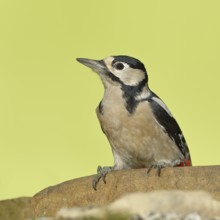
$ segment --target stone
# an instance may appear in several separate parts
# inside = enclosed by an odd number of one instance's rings
[[[23,220],[30,219],[32,216],[32,212],[30,204],[31,200],[31,198],[27,197],[23,197],[21,198],[4,200],[0,201],[0,219],[3,220]]]
[[[41,216],[55,216],[58,211],[62,208],[102,206],[110,204],[113,201],[130,192],[149,192],[157,190],[188,190],[192,191],[197,190],[202,190],[210,193],[213,198],[220,201],[220,166],[202,166],[198,167],[171,167],[162,169],[161,176],[158,178],[156,170],[152,170],[148,176],[146,169],[126,170],[115,171],[108,174],[106,178],[106,185],[101,180],[98,184],[96,192],[92,187],[92,180],[95,176],[84,177],[72,180],[53,186],[47,188],[38,193],[32,198],[31,205],[35,217]]]
[[[91,208],[92,207],[82,208],[65,208],[61,209],[58,213],[58,218],[71,219],[107,219],[107,216],[113,215],[122,216],[126,217],[126,219],[156,219],[160,218],[162,219],[166,218],[175,219],[182,219],[191,217],[195,217],[192,219],[213,219],[219,217],[220,219],[220,202],[213,199],[208,193],[201,191],[183,191],[176,190],[172,191],[155,191],[146,193],[140,192],[136,192],[128,194],[120,198],[106,206],[97,207]]]

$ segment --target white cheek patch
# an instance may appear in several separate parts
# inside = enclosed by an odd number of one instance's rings
[[[145,73],[142,70],[138,69],[131,68],[127,63],[123,62],[120,62],[124,64],[124,69],[120,70],[117,70],[113,65],[112,67],[112,63],[114,59],[114,57],[113,57],[109,56],[111,57],[106,57],[104,60],[105,64],[107,68],[110,72],[121,80],[125,85],[134,86],[138,85],[140,81],[141,82],[145,77]]]
[[[121,78],[122,81],[126,84],[131,86],[135,86],[139,84],[145,77],[145,73],[141,70],[137,69],[135,69],[128,67],[123,74]]]
[[[134,69],[130,67],[126,64],[123,63],[125,67],[123,70],[118,70],[113,67],[112,66],[111,72],[121,80],[125,85],[134,86],[138,85],[145,77],[145,73],[141,70],[137,69]]]
[[[124,63],[123,62],[124,68],[123,70],[118,70],[113,67],[111,67],[111,72],[116,76],[121,79],[123,79],[123,76],[129,76],[127,72],[128,71],[129,73],[130,70],[128,64]]]
[[[152,97],[152,99],[160,105],[171,117],[173,117],[172,114],[165,104],[162,100],[156,97]]]

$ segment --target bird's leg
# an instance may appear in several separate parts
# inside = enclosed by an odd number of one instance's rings
[[[97,174],[94,178],[92,182],[92,185],[95,191],[96,190],[98,189],[96,187],[97,185],[101,178],[105,184],[106,182],[106,175],[114,169],[114,167],[110,167],[106,166],[104,167],[98,166],[97,170]]]
[[[148,168],[147,173],[148,175],[154,167],[155,168],[157,169],[157,174],[159,177],[161,173],[161,169],[165,167],[159,164],[154,164],[156,165],[152,165]]]
[[[147,173],[148,175],[154,167],[154,165],[152,165],[148,168]]]
[[[157,173],[160,178],[161,170],[163,167],[160,165],[158,165],[157,168]]]
[[[164,160],[158,161],[150,166],[147,171],[147,174],[149,174],[153,168],[156,168],[157,169],[157,173],[159,177],[161,173],[161,169],[167,167],[185,166],[191,166],[191,161],[189,160],[177,159],[173,161],[168,161]]]

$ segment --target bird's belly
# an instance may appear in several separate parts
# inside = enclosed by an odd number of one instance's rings
[[[154,162],[162,160],[174,160],[178,158],[180,153],[178,149],[175,144],[155,121],[151,111],[149,107],[148,103],[139,104],[135,112],[131,115],[126,112],[121,111],[120,114],[105,111],[103,115],[98,115],[99,120],[102,128],[108,139],[111,145],[113,152],[115,160],[115,165],[118,169],[131,168],[140,168],[147,167],[151,166]]]

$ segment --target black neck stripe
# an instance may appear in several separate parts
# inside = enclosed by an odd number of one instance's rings
[[[126,109],[131,115],[137,106],[139,102],[139,101],[136,100],[135,97],[142,92],[143,88],[146,86],[148,79],[147,75],[145,75],[145,77],[138,85],[134,85],[134,86],[124,84],[119,78],[110,72],[108,71],[106,74],[112,81],[117,82],[121,85],[121,89],[123,93],[123,96],[126,101]]]
[[[121,85],[125,84],[119,79],[121,78],[119,78],[113,74],[109,71],[107,71],[106,74],[112,81],[120,83]]]
[[[121,90],[122,88],[123,94],[124,99],[125,97],[126,103],[126,108],[130,114],[132,114],[136,108],[139,102],[139,101],[136,100],[135,97],[142,92],[144,87],[146,86],[147,82],[147,78],[144,78],[139,84],[135,86],[131,86],[123,84]]]

